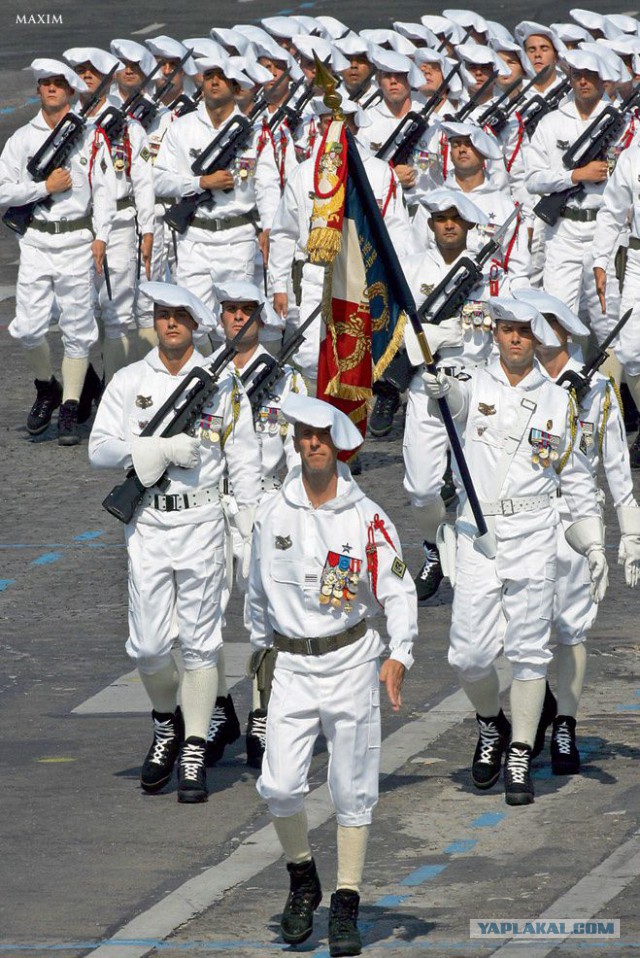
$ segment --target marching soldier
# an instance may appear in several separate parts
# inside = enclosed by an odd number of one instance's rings
[[[115,209],[115,178],[110,156],[103,142],[94,149],[94,130],[87,128],[65,161],[42,182],[35,182],[27,171],[27,163],[45,143],[59,121],[69,112],[73,94],[87,92],[87,86],[65,63],[50,59],[35,59],[31,65],[42,107],[36,117],[9,138],[0,157],[0,205],[36,204],[26,232],[20,239],[20,260],[16,292],[16,314],[8,329],[11,336],[24,344],[27,361],[34,374],[37,397],[27,417],[27,431],[34,436],[46,430],[55,409],[60,407],[58,422],[58,443],[65,446],[78,444],[78,404],[89,364],[89,351],[99,336],[93,310],[94,272],[101,273]],[[54,377],[48,342],[46,338],[55,302],[60,312],[59,321],[63,341],[62,384]]]
[[[338,874],[329,914],[329,946],[331,955],[357,955],[362,951],[357,919],[368,832],[378,793],[380,742],[379,682],[384,682],[393,710],[399,710],[404,672],[413,662],[412,645],[417,635],[415,589],[399,552],[396,532],[386,514],[359,489],[346,466],[337,460],[339,450],[355,449],[363,442],[358,430],[345,414],[319,400],[291,394],[281,408],[286,419],[294,425],[295,445],[302,463],[290,471],[281,490],[260,505],[254,532],[249,588],[251,640],[257,650],[274,647],[277,655],[267,722],[266,750],[257,789],[268,804],[287,863],[291,887],[280,922],[281,935],[288,944],[300,944],[312,934],[313,913],[323,898],[320,881],[309,844],[304,798],[314,743],[321,730],[327,738],[331,755],[329,786],[337,817]],[[383,641],[367,621],[383,609],[390,638],[390,656],[378,670]]]
[[[141,435],[145,425],[193,368],[203,364],[203,357],[193,348],[193,334],[198,323],[214,324],[206,307],[189,290],[166,283],[141,283],[141,291],[155,302],[154,321],[159,344],[142,360],[119,371],[104,392],[92,430],[89,447],[90,462],[97,467],[133,469],[147,491],[136,515],[124,528],[129,560],[129,636],[125,649],[136,664],[153,709],[154,740],[141,768],[141,786],[147,793],[156,793],[170,781],[175,763],[179,756],[178,802],[196,803],[208,800],[205,764],[206,737],[218,690],[217,662],[222,643],[224,560],[224,522],[218,487],[225,467],[232,478],[239,509],[234,522],[243,541],[245,562],[249,554],[254,509],[259,497],[260,458],[248,401],[234,372],[223,369],[215,394],[202,410],[192,431],[170,438]],[[175,607],[185,670],[181,681],[171,654],[172,639],[171,624]],[[157,485],[165,473],[170,481],[169,489]],[[181,712],[176,706],[179,685]]]
[[[580,436],[575,407],[567,393],[544,376],[533,355],[537,344],[553,346],[558,340],[540,313],[531,305],[512,299],[497,297],[489,301],[499,358],[477,372],[468,384],[448,376],[424,372],[425,390],[431,400],[446,396],[453,417],[463,430],[465,455],[489,529],[490,542],[475,539],[477,532],[468,503],[464,501],[456,525],[455,585],[448,661],[458,672],[465,692],[476,709],[479,736],[471,770],[474,786],[485,791],[498,780],[505,750],[505,797],[508,805],[530,804],[535,798],[530,772],[531,754],[545,695],[545,677],[551,654],[549,643],[557,569],[557,513],[552,502],[559,489],[564,493],[573,520],[565,535],[572,546],[587,558],[593,599],[600,602],[606,589],[607,571],[602,526],[595,485],[588,462],[579,449]],[[501,650],[512,665],[511,710],[513,729],[500,708],[498,677],[494,663]]]

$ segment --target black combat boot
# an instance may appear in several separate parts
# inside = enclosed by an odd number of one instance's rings
[[[37,395],[28,415],[26,424],[27,430],[31,435],[37,435],[45,431],[51,420],[54,410],[60,406],[62,401],[62,386],[53,375],[49,381],[35,379],[33,383],[36,387]]]
[[[322,892],[319,878],[316,868],[315,861],[312,859],[301,864],[288,863],[287,867],[290,877],[290,891],[281,917],[280,928],[282,938],[289,944],[299,944],[305,941],[311,935],[313,928],[313,913],[318,907],[322,899]]]
[[[339,956],[353,956],[361,954],[362,948],[362,942],[357,923],[360,897],[358,893],[349,889],[338,889],[331,897],[328,931],[329,949],[331,958],[339,958]]]
[[[485,717],[476,714],[479,736],[472,764],[472,781],[479,790],[487,790],[495,784],[499,777],[504,753],[508,746],[511,734],[511,725],[501,709],[497,717]]]
[[[207,767],[213,766],[222,758],[226,745],[231,744],[240,737],[241,731],[238,719],[231,696],[229,695],[223,697],[218,695],[212,715],[206,741],[206,763]]]
[[[80,436],[78,432],[78,402],[75,400],[68,400],[60,406],[58,417],[58,444],[62,446],[72,446],[80,443]]]
[[[262,766],[262,762],[265,750],[266,742],[266,735],[267,713],[266,709],[254,709],[249,714],[246,736],[247,766],[260,770]]]
[[[437,592],[443,578],[443,574],[438,550],[435,544],[424,540],[423,545],[425,557],[423,564],[414,581],[416,587],[417,597],[419,602],[426,601],[434,596]]]
[[[98,405],[104,388],[103,383],[92,364],[90,363],[87,370],[80,397],[78,403],[78,423],[82,424],[90,418],[92,411],[92,404]]]
[[[557,714],[557,701],[547,680],[546,684],[544,701],[541,715],[536,733],[531,755],[532,759],[537,757],[542,751],[544,747],[545,737],[547,728],[552,724]]]
[[[508,805],[523,805],[533,803],[534,799],[534,789],[530,773],[531,759],[531,747],[525,743],[512,742],[507,751],[504,776],[505,784],[505,800]]]
[[[205,764],[205,740],[196,736],[191,736],[184,741],[180,753],[178,768],[178,803],[195,803],[206,802],[208,798]]]
[[[397,387],[387,382],[378,381],[374,389],[376,396],[375,404],[369,420],[369,430],[372,436],[380,438],[388,434],[392,430],[394,416],[400,405],[400,393]]]
[[[576,719],[570,716],[558,716],[554,718],[550,749],[553,775],[570,775],[577,774],[580,770],[580,756],[576,744]]]
[[[152,717],[154,728],[154,737],[153,742],[144,760],[141,772],[141,786],[147,793],[155,793],[164,787],[171,779],[174,766],[178,756],[183,735],[183,723],[179,707],[175,713],[161,713],[152,710]]]

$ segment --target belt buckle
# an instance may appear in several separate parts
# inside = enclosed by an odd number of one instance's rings
[[[314,653],[313,646],[313,642],[311,638],[307,638],[305,639],[306,649],[306,654],[311,655],[315,654]]]
[[[503,516],[509,516],[514,515],[515,510],[514,508],[514,504],[512,499],[505,499],[501,501],[501,508]]]
[[[164,496],[165,501],[164,511],[169,513],[174,511],[176,507],[174,503],[175,496],[169,495]]]
[[[54,227],[54,234],[59,234],[61,231],[62,223],[58,221],[53,221]]]

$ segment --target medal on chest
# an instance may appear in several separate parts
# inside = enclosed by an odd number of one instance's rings
[[[274,436],[280,433],[283,418],[280,414],[280,409],[276,406],[270,406],[264,405],[259,407],[255,422],[255,428],[257,433],[265,433],[271,436]]]
[[[351,611],[351,603],[356,597],[362,561],[347,554],[329,551],[327,555],[320,579],[320,589],[319,602],[323,605],[329,604],[339,610],[344,602],[344,610],[347,612]]]
[[[219,442],[222,426],[222,417],[201,413],[195,425],[193,435],[201,440],[203,443],[212,445]]]
[[[560,444],[560,437],[536,428],[532,428],[529,437],[529,441],[532,448],[532,461],[534,465],[539,465],[546,467],[557,461],[559,457],[558,448]]]
[[[232,165],[232,171],[235,179],[241,183],[249,179],[255,175],[256,162],[256,158],[237,158]]]
[[[475,328],[490,332],[492,323],[491,317],[486,303],[481,301],[467,300],[464,304],[461,311],[461,321],[464,328],[468,329]]]
[[[587,456],[592,450],[594,446],[594,423],[590,422],[582,421],[580,422],[581,428],[580,450]]]

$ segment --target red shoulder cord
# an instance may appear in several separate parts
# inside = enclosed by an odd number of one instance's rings
[[[289,139],[283,127],[280,131],[280,158],[278,162],[278,153],[276,151],[276,162],[278,165],[280,180],[281,191],[284,191],[285,181],[285,170],[286,154],[289,142]]]
[[[630,145],[633,139],[635,132],[635,118],[632,116],[626,131],[622,138],[621,142],[622,150],[627,149]]]
[[[448,170],[448,160],[449,148],[447,135],[443,133],[441,134],[439,143],[442,157],[442,168],[443,178],[446,179]]]
[[[388,206],[392,198],[395,200],[397,194],[395,178],[395,174],[391,173],[391,178],[390,185],[388,190],[387,195],[382,207],[382,213],[383,219],[386,214]]]
[[[90,188],[92,188],[92,174],[95,161],[100,143],[100,136],[104,141],[108,152],[110,152],[110,143],[102,127],[96,126],[91,150],[91,154],[89,164],[88,178]]]
[[[507,173],[510,173],[514,162],[521,148],[524,136],[525,128],[520,114],[516,111],[516,118],[518,122],[518,131],[516,143],[514,150],[506,166]]]
[[[378,564],[378,560],[376,540],[376,531],[380,531],[383,535],[385,539],[396,553],[397,549],[385,527],[384,520],[380,519],[379,514],[375,514],[373,519],[368,526],[366,553],[367,563],[367,570],[370,578],[371,588],[375,598],[379,603],[377,592]]]
[[[493,259],[489,271],[489,288],[490,296],[494,297],[499,295],[499,278],[500,264],[498,260]]]
[[[521,223],[521,218],[519,210],[516,219],[516,224],[501,265],[504,272],[507,273],[511,254],[516,241]],[[516,202],[516,206],[520,206]]]

